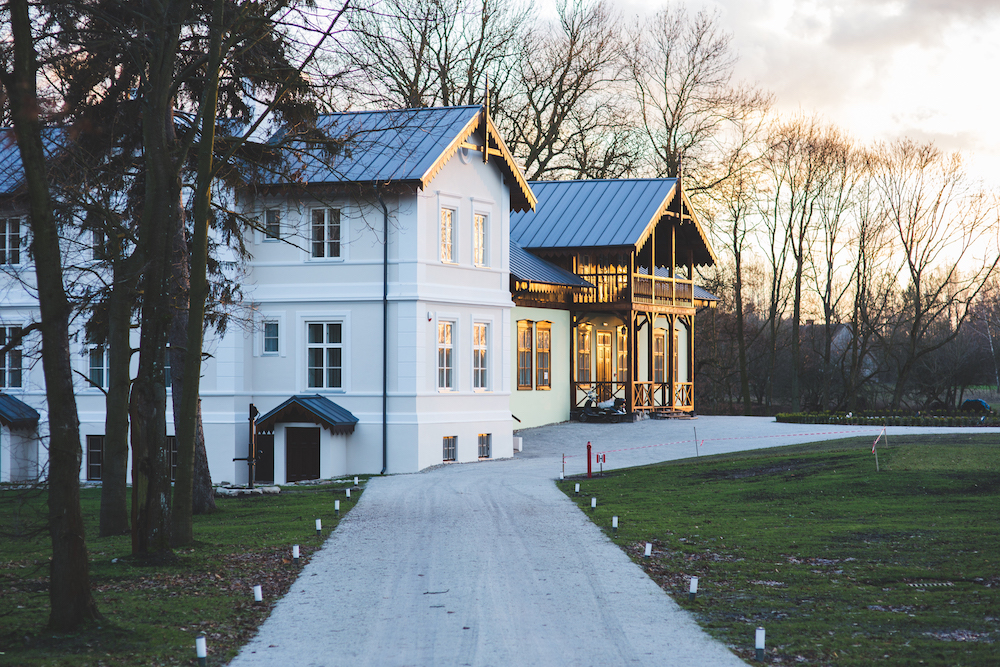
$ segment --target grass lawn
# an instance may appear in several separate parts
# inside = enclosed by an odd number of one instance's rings
[[[860,438],[679,461],[606,473],[605,478],[568,479],[558,485],[683,607],[693,612],[700,625],[748,661],[754,657],[754,628],[766,629],[766,662],[783,664],[858,665],[1000,665],[1000,436],[984,434],[959,435],[892,437],[890,446],[878,448],[880,473],[871,450],[871,439]],[[699,592],[695,601],[687,600],[691,576],[699,576]],[[612,515],[619,516],[620,528],[615,537],[611,531]],[[653,543],[653,557],[643,559],[645,542]],[[598,498],[597,510],[590,511],[591,497]],[[573,495],[576,482],[582,483],[579,496]]]
[[[340,500],[342,515],[356,504],[362,491],[355,489],[349,502],[344,491],[351,483],[283,488],[280,495],[217,499],[218,512],[195,518],[195,545],[176,550],[176,563],[150,565],[132,557],[129,536],[97,538],[100,489],[82,489],[82,505],[86,523],[92,589],[103,620],[68,636],[45,631],[49,610],[48,587],[48,561],[51,551],[48,533],[37,533],[46,513],[45,494],[0,488],[0,665],[32,666],[37,665],[196,665],[195,637],[202,632],[207,638],[210,665],[225,664],[252,635],[296,578],[298,569],[291,563],[291,546],[300,544],[300,568],[337,525],[333,501]],[[264,602],[255,605],[251,587],[262,585]],[[314,521],[322,519],[322,537],[317,537]]]

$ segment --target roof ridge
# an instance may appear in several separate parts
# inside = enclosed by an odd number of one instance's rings
[[[465,109],[482,108],[483,105],[469,105],[447,106],[422,107],[413,107],[382,109],[367,109],[351,111],[342,111],[319,114],[319,118],[326,117],[344,115],[351,115],[372,114],[376,113],[383,114],[389,113],[415,111],[413,112]]]
[[[639,178],[614,178],[592,179],[547,180],[535,180],[527,181],[530,183],[544,184],[557,183],[586,183],[609,182],[642,182],[677,181],[676,177],[643,177]]]

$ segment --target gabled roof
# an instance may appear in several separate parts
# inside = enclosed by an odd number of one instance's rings
[[[510,245],[510,272],[514,279],[536,283],[573,287],[592,288],[594,285],[573,273],[565,270],[530,253],[511,240]]]
[[[329,430],[334,434],[348,434],[353,432],[358,420],[352,413],[330,400],[318,395],[297,395],[293,396],[266,414],[257,418],[257,426],[258,432],[273,432],[276,423],[296,421],[317,423]]]
[[[641,248],[655,225],[664,215],[675,208],[677,178],[659,179],[630,179],[563,181],[533,181],[529,184],[539,199],[535,211],[511,214],[511,238],[524,248],[627,247]],[[685,222],[682,228],[691,225],[691,232],[686,240],[694,247],[695,263],[700,265],[713,264],[716,259],[705,234],[684,196]]]
[[[24,172],[19,149],[17,145],[15,133],[12,128],[0,128],[0,196],[11,195],[22,187],[24,180]],[[60,128],[47,128],[42,131],[43,148],[47,157],[51,157],[61,149],[66,138],[66,133]]]
[[[534,207],[536,199],[492,122],[480,105],[349,112],[324,115],[318,119],[317,125],[327,136],[345,141],[344,146],[335,152],[309,147],[305,143],[292,145],[299,181],[310,184],[363,183],[378,182],[385,183],[398,182],[416,183],[423,189],[478,129],[486,138],[488,158],[496,160],[502,172],[511,182],[511,206],[513,210],[527,210]],[[283,185],[280,179],[268,182],[261,185]],[[482,146],[473,146],[479,151],[478,158],[482,159]],[[279,133],[271,141],[283,138]]]
[[[0,393],[0,423],[12,429],[16,429],[33,428],[37,427],[40,416],[35,409],[16,398],[7,394]]]

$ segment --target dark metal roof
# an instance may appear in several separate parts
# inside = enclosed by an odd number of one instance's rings
[[[526,249],[544,248],[621,247],[632,246],[639,250],[653,227],[667,211],[675,196],[676,178],[657,179],[622,179],[566,181],[533,181],[528,184],[539,199],[534,212],[511,213],[511,238]],[[685,240],[694,245],[696,264],[714,264],[714,255],[698,222],[693,219],[681,227],[690,229],[691,233],[685,235]],[[691,214],[685,198],[686,213]]]
[[[16,142],[14,130],[10,128],[0,128],[0,195],[9,195],[14,193],[23,185],[24,175],[20,152]],[[67,135],[62,129],[50,128],[42,131],[43,148],[48,158],[59,152]]]
[[[327,398],[317,394],[318,395],[299,395],[293,396],[266,414],[258,417],[257,424],[258,432],[273,432],[276,423],[281,422],[300,421],[313,422],[321,425],[335,434],[348,434],[353,432],[358,420],[352,413]]]
[[[520,247],[517,243],[510,241],[510,272],[516,279],[537,283],[586,288],[595,286],[578,276],[534,255]]]
[[[336,151],[319,149],[304,142],[291,141],[288,150],[296,181],[305,184],[322,184],[411,182],[424,187],[475,131],[479,130],[483,141],[500,156],[491,152],[504,174],[517,183],[511,183],[511,207],[516,210],[531,209],[535,203],[535,198],[523,176],[490,120],[483,126],[483,107],[479,105],[348,112],[323,115],[317,120],[317,127],[325,136],[345,142]],[[281,186],[287,184],[285,177],[265,174],[256,183],[265,186]],[[279,132],[270,141],[276,142],[286,137]]]
[[[12,429],[16,429],[33,428],[37,427],[40,416],[35,409],[16,398],[7,394],[0,393],[0,423]]]
[[[694,297],[696,300],[713,301],[720,301],[719,297],[716,296],[698,285],[694,285],[693,290]]]

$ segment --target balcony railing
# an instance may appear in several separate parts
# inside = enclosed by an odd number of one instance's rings
[[[629,283],[629,274],[621,272],[578,273],[578,276],[592,283],[596,287],[579,291],[574,296],[574,303],[629,303],[631,293],[631,302],[648,305],[694,307],[693,294],[693,280],[688,280],[662,277],[636,273],[631,275],[631,287]]]
[[[690,411],[694,410],[694,382],[674,382],[673,400],[671,401],[670,383],[660,382],[638,381],[633,383],[633,402],[632,411],[654,412],[671,410]],[[626,382],[596,382],[584,383],[574,382],[575,408],[583,408],[587,398],[596,396],[598,402],[614,398],[626,398]]]

